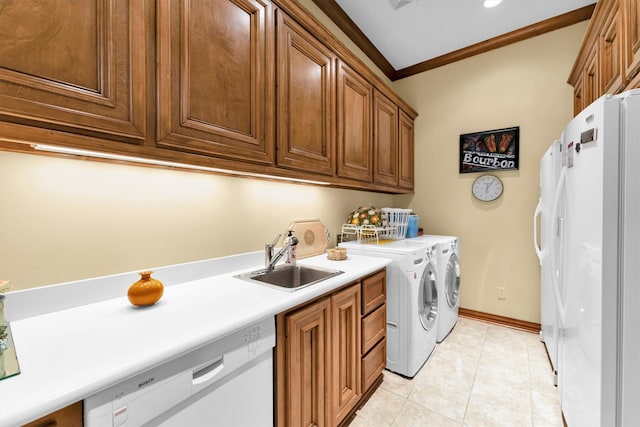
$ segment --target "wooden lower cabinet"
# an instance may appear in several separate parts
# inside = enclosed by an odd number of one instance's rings
[[[358,281],[287,312],[281,313],[276,317],[277,338],[276,349],[276,426],[337,426],[348,421],[363,401],[363,396],[371,394],[375,385],[380,383],[381,374],[386,362],[385,328],[380,336],[380,314],[386,320],[386,308],[384,295],[386,279],[386,270],[382,270]],[[365,338],[363,327],[367,329],[367,336],[371,346],[364,353],[362,343]],[[365,314],[364,304],[372,308],[373,312]],[[371,343],[370,333],[378,337]]]
[[[386,365],[386,270],[382,270],[362,280],[361,329],[361,359],[362,363],[361,370],[363,396],[367,397],[372,393],[371,389],[378,380]]]
[[[83,427],[83,403],[80,401],[52,413],[34,421],[24,425],[23,427],[49,427],[53,426],[76,427]]]
[[[337,425],[356,406],[361,396],[361,369],[360,346],[361,339],[360,328],[360,284],[356,284],[336,294],[331,296],[332,328],[332,377],[331,392],[333,404],[332,412],[333,418],[332,425]]]
[[[277,367],[277,426],[326,426],[330,407],[327,393],[329,380],[330,348],[330,299],[326,298],[277,318],[278,338],[276,359]]]

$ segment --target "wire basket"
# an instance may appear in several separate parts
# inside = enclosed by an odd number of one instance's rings
[[[386,213],[389,226],[389,232],[383,232],[382,237],[386,238],[399,240],[405,238],[407,232],[409,217],[412,211],[411,209],[389,208],[382,208],[382,211]]]

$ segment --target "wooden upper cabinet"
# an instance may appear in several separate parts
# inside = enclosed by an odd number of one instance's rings
[[[587,59],[586,66],[583,72],[582,83],[582,92],[583,108],[589,105],[601,95],[599,81],[600,81],[598,63],[598,45],[595,43]]]
[[[277,116],[278,120],[277,135],[277,162],[278,166],[334,176],[335,172],[335,127],[334,123],[335,109],[335,55],[301,26],[281,11],[277,11],[277,69],[278,95]]]
[[[638,4],[639,0],[602,0],[597,2],[591,20],[569,78],[569,83],[574,86],[574,114],[577,114],[594,101],[606,93],[613,94],[640,87],[640,12]]]
[[[21,1],[3,2],[0,13],[0,120],[41,128],[58,130],[141,145],[147,132],[146,110],[147,79],[145,62],[149,56],[146,35],[150,5],[148,1],[106,0],[52,0],[38,3]]]
[[[399,119],[398,106],[378,91],[374,91],[373,113],[374,125],[373,146],[374,150],[373,163],[374,167],[373,182],[376,183],[396,186],[398,183],[398,173],[399,137],[398,131]]]
[[[168,0],[158,2],[157,14],[158,111],[157,124],[157,145],[161,147],[272,165],[274,159],[273,117],[274,93],[274,63],[273,8],[269,0],[223,0],[209,1]]]
[[[414,189],[414,120],[387,97],[376,90],[374,94],[374,106],[373,110],[374,120],[374,149],[373,162],[374,166],[373,183],[409,189]]]
[[[415,159],[414,152],[414,122],[413,118],[400,109],[399,112],[399,146],[400,154],[398,185],[400,187],[413,190],[415,181],[414,168]]]
[[[620,9],[617,2],[610,11],[606,19],[599,38],[600,62],[600,85],[602,93],[616,93],[624,87],[624,72],[625,70],[623,61],[621,37],[622,20],[622,16],[619,12]]]
[[[0,0],[0,149],[33,152],[29,144],[40,142],[163,161],[304,180],[325,181],[334,186],[399,193],[413,189],[411,154],[413,128],[402,121],[401,110],[416,113],[295,0],[57,0],[35,1]],[[378,92],[374,120],[374,87]]]
[[[584,105],[583,94],[582,75],[580,75],[574,85],[574,100],[573,107],[574,115],[577,115],[583,109]]]
[[[621,0],[623,18],[624,36],[624,51],[626,71],[626,75],[631,79],[637,76],[640,69],[640,8],[638,4],[638,0]]]
[[[372,178],[372,120],[373,86],[347,65],[340,61],[338,67],[337,112],[337,172],[338,176],[362,181],[371,182]]]

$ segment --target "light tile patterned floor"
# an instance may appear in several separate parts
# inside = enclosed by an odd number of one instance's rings
[[[553,384],[550,366],[543,343],[539,341],[538,335],[510,328],[461,317],[448,337],[438,345],[427,362],[413,379],[408,379],[385,370],[383,383],[356,416],[350,427],[416,427],[420,426],[449,427],[562,427],[558,389]]]

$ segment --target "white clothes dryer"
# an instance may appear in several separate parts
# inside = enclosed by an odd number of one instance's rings
[[[438,266],[437,274],[438,280],[439,305],[438,310],[439,316],[437,340],[438,343],[442,342],[449,334],[457,322],[459,310],[460,276],[460,250],[459,239],[454,236],[425,235],[410,239],[417,242],[422,241],[432,244],[436,244],[437,250],[436,262]]]
[[[435,262],[436,245],[415,241],[400,240],[392,242],[377,244],[363,244],[355,242],[342,242],[339,246],[347,248],[350,253],[391,259],[392,263],[387,268],[387,346],[386,365],[387,369],[407,377],[414,377],[427,360],[435,348],[438,330],[438,308],[437,269]]]

